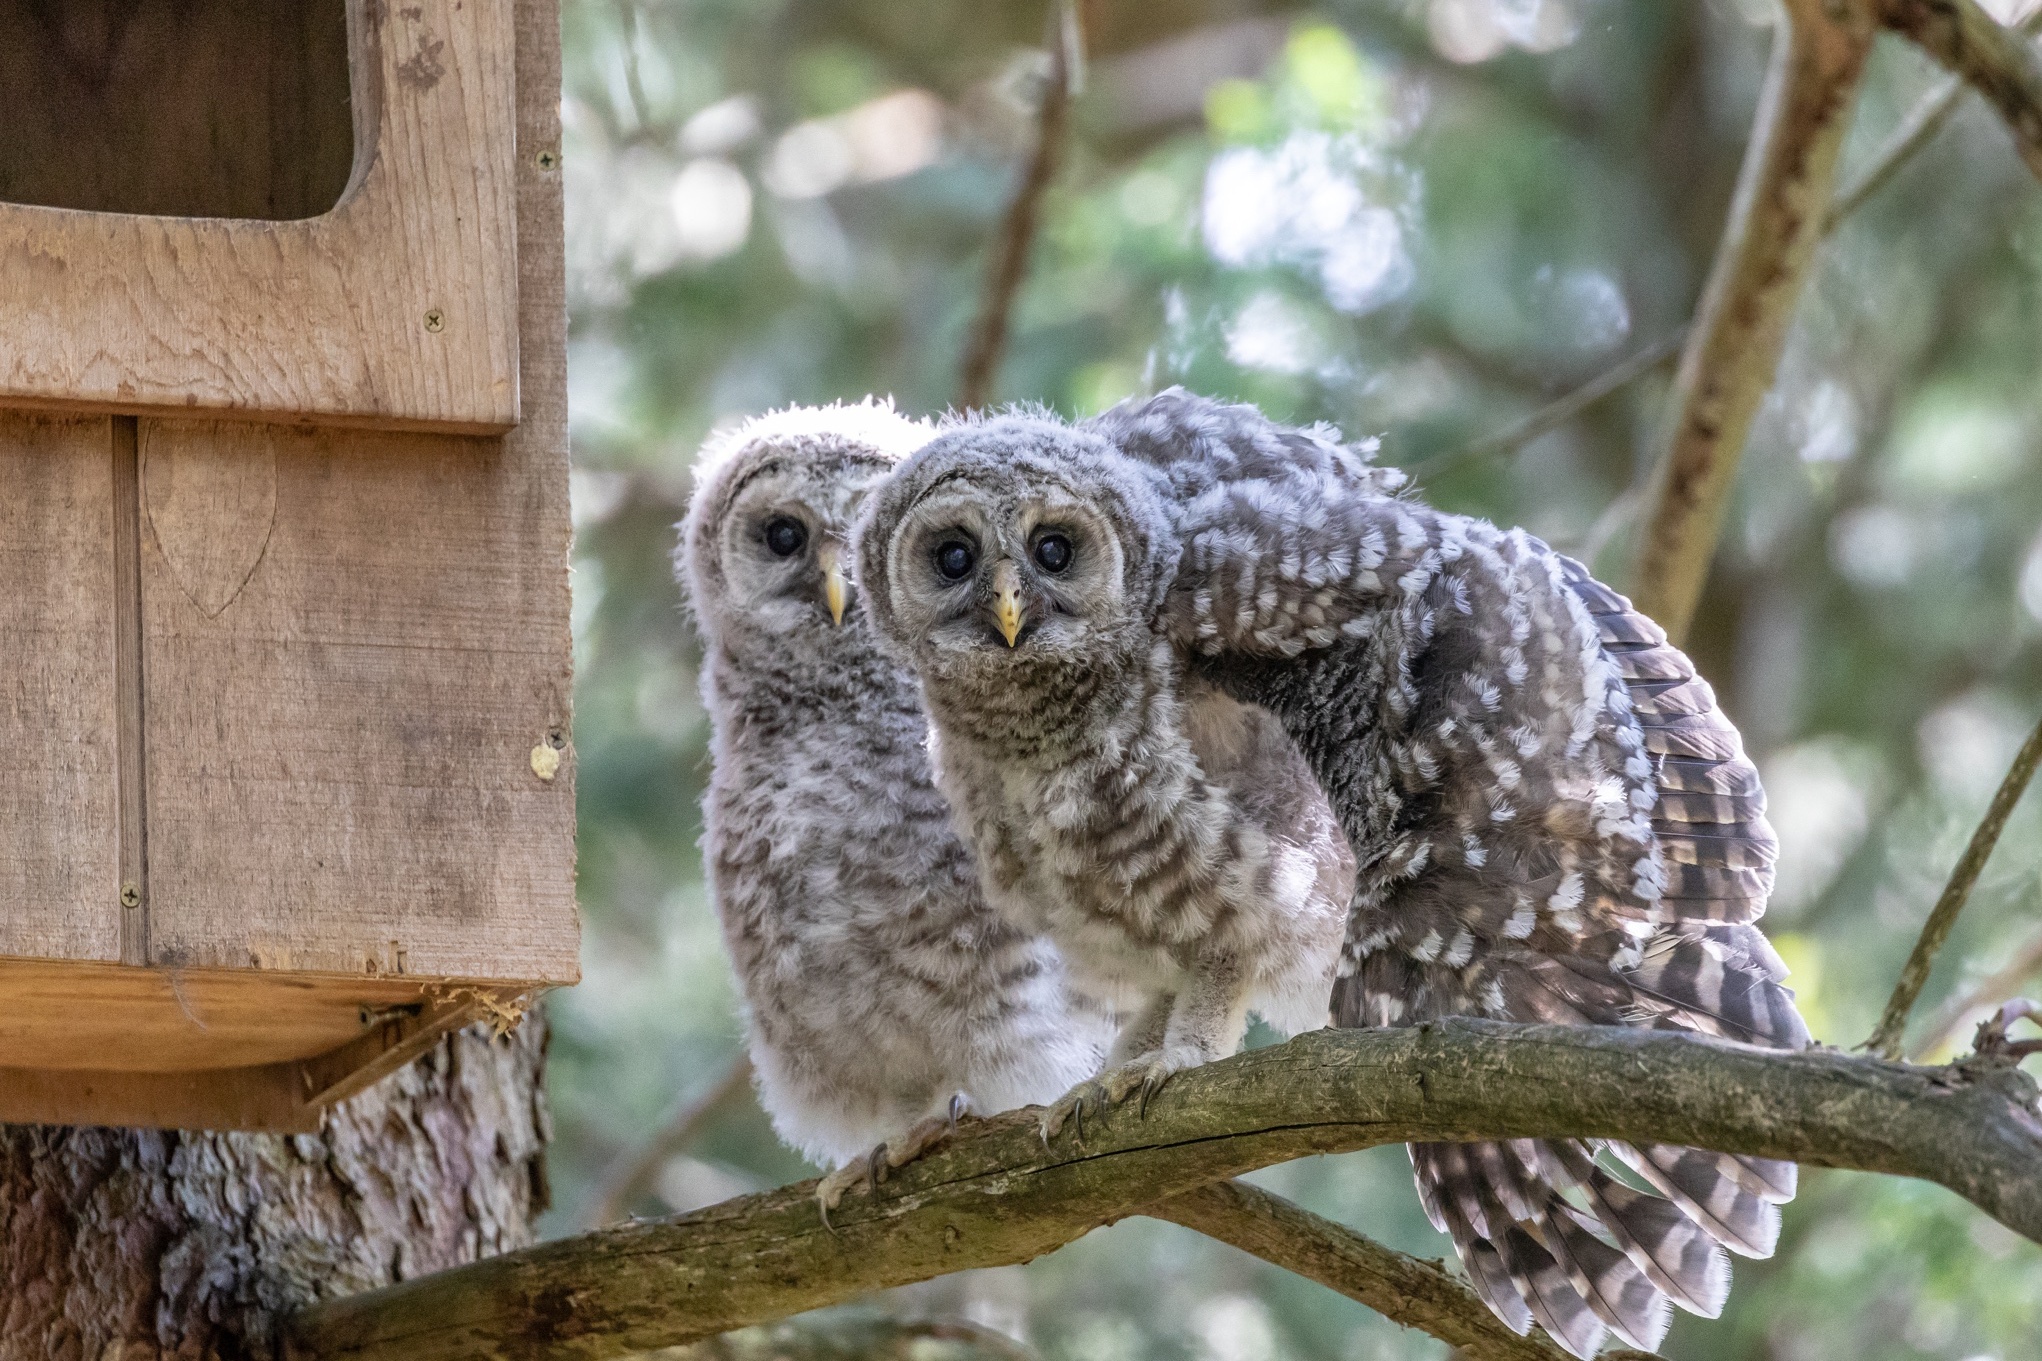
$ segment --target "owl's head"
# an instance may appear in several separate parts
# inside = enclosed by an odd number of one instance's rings
[[[815,656],[855,645],[849,540],[853,521],[868,490],[932,434],[929,425],[902,417],[889,404],[868,399],[858,405],[787,409],[757,418],[710,440],[696,461],[696,490],[681,529],[676,566],[705,639],[739,657],[763,652],[778,656]]]
[[[1047,685],[1068,685],[1151,651],[1152,622],[1176,547],[1151,471],[1127,459],[1102,440],[1046,415],[1014,414],[952,424],[907,461],[871,496],[856,537],[861,591],[879,634],[919,670],[932,703],[940,708],[964,694],[1029,696]]]

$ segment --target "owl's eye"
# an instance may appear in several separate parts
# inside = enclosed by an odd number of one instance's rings
[[[975,562],[976,554],[971,544],[955,539],[949,539],[940,544],[935,551],[934,560],[937,570],[946,580],[957,581],[969,574]]]
[[[764,530],[764,540],[767,547],[774,555],[782,558],[791,557],[802,549],[806,543],[807,533],[801,522],[791,517],[781,516],[769,521]]]
[[[1069,538],[1061,533],[1050,533],[1042,536],[1034,545],[1033,555],[1037,564],[1049,573],[1062,573],[1070,564],[1073,557],[1073,547]]]

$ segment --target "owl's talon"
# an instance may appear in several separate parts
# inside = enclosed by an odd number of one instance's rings
[[[1101,1075],[1097,1081],[1115,1104],[1123,1103],[1131,1096],[1139,1094],[1137,1105],[1138,1118],[1145,1118],[1151,1098],[1162,1089],[1174,1074],[1205,1062],[1203,1055],[1180,1046],[1176,1049],[1164,1048],[1144,1053]]]
[[[1084,1142],[1084,1112],[1088,1098],[1102,1114],[1110,1099],[1108,1091],[1095,1079],[1088,1079],[1074,1087],[1045,1110],[1039,1122],[1039,1132],[1047,1148],[1067,1123],[1072,1125],[1078,1143]]]

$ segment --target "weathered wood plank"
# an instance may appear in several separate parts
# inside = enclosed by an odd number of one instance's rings
[[[51,1070],[192,1071],[317,1058],[360,1040],[383,1022],[436,1008],[447,996],[447,988],[418,980],[317,975],[279,975],[259,971],[143,968],[112,964],[0,959],[0,1065]],[[321,1085],[333,1086],[334,1075],[322,1071]]]
[[[515,93],[510,5],[431,0],[402,5],[347,0],[354,66],[354,179],[333,211],[295,222],[99,213],[0,202],[0,405],[142,412],[163,405],[264,419],[479,431],[503,431],[518,420]],[[207,186],[245,159],[200,142],[164,143],[147,185],[188,170]],[[175,61],[236,37],[234,25],[215,13],[268,10],[207,0],[212,21],[155,33]],[[56,89],[76,62],[0,68],[16,85],[10,104]],[[9,2],[0,12],[0,50],[33,22]],[[91,49],[118,67],[124,30],[114,22]],[[262,51],[262,32],[225,55],[245,62]],[[84,136],[66,154],[90,162],[102,152]],[[190,99],[204,92],[181,83],[171,89]]]
[[[0,1068],[0,1123],[26,1124],[103,1125],[260,1130],[284,1133],[316,1133],[320,1127],[319,1110],[302,1102],[297,1095],[301,1080],[297,1064],[261,1068],[179,1073],[59,1072]]]
[[[121,945],[117,819],[110,432],[107,418],[60,420],[0,412],[0,658],[0,746],[7,764],[0,792],[0,955],[118,959]]]
[[[526,16],[519,31],[518,226],[523,423],[500,439],[142,421],[144,499],[152,529],[143,562],[153,929],[158,962],[554,982],[578,978],[578,928],[573,905],[573,749],[550,782],[533,773],[532,748],[569,739],[571,718],[564,286],[558,165],[558,36]],[[239,564],[256,564],[223,605]]]
[[[546,981],[575,977],[571,778],[534,775],[531,749],[566,734],[571,702],[564,535],[553,472],[534,448],[478,439],[142,421],[144,488],[182,481],[188,460],[221,486],[262,480],[245,465],[274,465],[274,501],[236,496],[179,500],[174,522],[149,490],[150,540],[142,554],[150,911],[155,963]],[[163,545],[196,538],[261,547],[255,568],[217,615],[191,596]],[[249,546],[229,550],[236,564],[257,552]]]

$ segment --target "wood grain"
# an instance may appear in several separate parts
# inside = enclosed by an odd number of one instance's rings
[[[247,423],[169,424],[150,422],[148,443],[140,449],[141,502],[154,543],[170,575],[196,609],[208,618],[216,618],[239,594],[261,560],[274,523],[276,504],[276,459],[272,429]]]
[[[397,1008],[419,1008],[441,996],[446,985],[419,980],[311,975],[274,975],[248,970],[171,969],[0,959],[0,1061],[14,1068],[169,1072],[227,1068],[313,1058],[358,1040],[373,1027],[362,1020],[363,1008],[393,1021]]]
[[[543,465],[498,441],[277,429],[265,446],[240,453],[275,460],[275,516],[261,560],[229,608],[212,618],[192,601],[155,539],[143,551],[150,900],[154,961],[163,964],[553,981],[575,977],[572,779],[539,780],[529,766],[532,746],[567,732],[572,689],[565,626],[565,535]],[[222,515],[221,534],[245,533],[235,504],[193,502],[185,532],[203,536],[206,510]],[[152,451],[212,436],[144,421],[144,442]]]
[[[0,632],[0,748],[7,766],[0,791],[0,954],[86,960],[117,960],[121,944],[118,861],[110,436],[108,419],[53,419],[0,412]]]
[[[303,221],[266,221],[118,214],[0,202],[0,405],[140,412],[166,406],[293,422],[316,421],[396,428],[503,431],[519,418],[513,40],[509,5],[433,0],[398,5],[347,0],[353,70],[353,175],[338,207]],[[164,175],[190,160],[201,180],[218,178],[220,157],[204,142],[171,157]],[[202,47],[233,31],[218,24],[170,28],[161,41]],[[269,9],[206,0],[204,11]],[[55,81],[32,69],[15,76],[46,87]],[[92,142],[83,136],[69,154],[91,160]]]
[[[261,1130],[285,1133],[318,1133],[321,1122],[319,1109],[305,1105],[297,1096],[300,1078],[296,1065],[274,1065],[258,1069],[162,1073],[100,1072],[64,1072],[0,1068],[0,1123],[21,1124],[139,1126],[181,1129]]]

